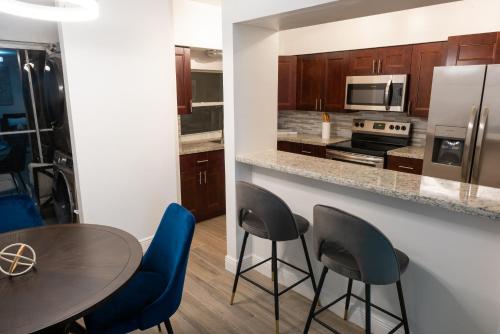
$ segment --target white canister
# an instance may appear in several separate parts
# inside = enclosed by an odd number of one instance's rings
[[[329,122],[322,122],[322,139],[328,139],[330,138],[331,130],[331,123]]]

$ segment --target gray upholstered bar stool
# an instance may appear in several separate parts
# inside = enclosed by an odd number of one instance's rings
[[[236,184],[236,190],[238,214],[238,222],[241,228],[245,230],[232,292],[231,305],[233,304],[239,278],[242,278],[274,296],[276,327],[276,333],[279,333],[279,296],[310,278],[314,290],[316,293],[316,285],[304,235],[307,231],[309,227],[309,222],[304,218],[293,213],[284,201],[277,196],[267,190],[250,183],[239,181]],[[272,241],[272,256],[269,258],[242,271],[241,268],[246,244],[249,234]],[[308,271],[303,270],[289,263],[277,258],[277,242],[294,240],[301,239],[304,252],[308,268]],[[263,264],[268,261],[272,261],[272,274],[274,285],[273,291],[270,290],[244,276],[243,274]],[[279,292],[278,286],[277,263],[280,262],[306,275],[305,277]]]
[[[409,264],[409,258],[402,252],[394,248],[386,236],[374,226],[355,216],[332,207],[317,205],[314,209],[314,223],[313,228],[315,244],[315,253],[318,260],[322,262],[324,266],[304,331],[304,333],[308,333],[312,319],[335,333],[340,333],[315,317],[341,300],[346,298],[344,317],[347,321],[350,299],[352,297],[365,302],[366,333],[371,333],[371,306],[376,309],[400,321],[398,325],[388,333],[393,333],[403,326],[405,334],[409,334],[409,327],[405,307],[400,277]],[[349,279],[347,293],[317,311],[315,311],[326,276],[329,269]],[[386,285],[396,283],[402,316],[400,317],[371,303],[371,285]],[[351,293],[353,280],[360,281],[365,284],[365,299]]]

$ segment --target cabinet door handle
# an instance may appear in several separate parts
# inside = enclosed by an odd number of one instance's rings
[[[201,174],[202,174],[200,170],[199,175],[199,183],[201,186],[202,182],[202,178]]]
[[[302,150],[302,153],[309,154],[313,154],[311,153],[313,152],[309,151]]]
[[[198,160],[197,163],[198,164],[204,163],[209,161],[206,159],[204,160]]]
[[[372,68],[372,73],[375,74],[376,70],[376,61],[377,60],[373,59]]]
[[[411,116],[411,112],[412,100],[410,100],[408,104],[407,116]]]
[[[318,98],[316,98],[315,103],[315,111],[319,110],[318,109]]]
[[[406,169],[410,170],[414,170],[414,168],[412,167],[406,166],[398,165],[398,168]]]
[[[322,98],[319,99],[320,103],[320,107],[319,111],[322,111]]]
[[[380,58],[378,62],[378,66],[377,73],[380,74],[381,74],[382,61]]]
[[[204,174],[204,181],[206,185],[207,182],[207,172],[205,169]]]
[[[189,104],[190,102],[190,113],[192,113],[193,109],[192,99],[191,98]]]

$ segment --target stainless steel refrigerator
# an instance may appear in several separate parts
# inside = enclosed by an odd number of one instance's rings
[[[473,65],[465,66],[435,67],[434,73],[426,142],[423,171],[424,175],[494,187],[500,187],[500,65]]]

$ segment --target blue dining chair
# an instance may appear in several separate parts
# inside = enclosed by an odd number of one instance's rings
[[[188,258],[195,225],[195,219],[191,213],[180,205],[174,203],[169,205],[162,219],[150,246],[145,254],[139,271],[133,276],[129,282],[106,302],[84,318],[88,334],[124,334],[138,329],[144,330],[164,323],[169,334],[173,334],[170,318],[177,310],[181,301]]]
[[[0,233],[34,227],[42,226],[43,222],[33,200],[29,197],[25,195],[12,195],[10,196],[0,197]]]

